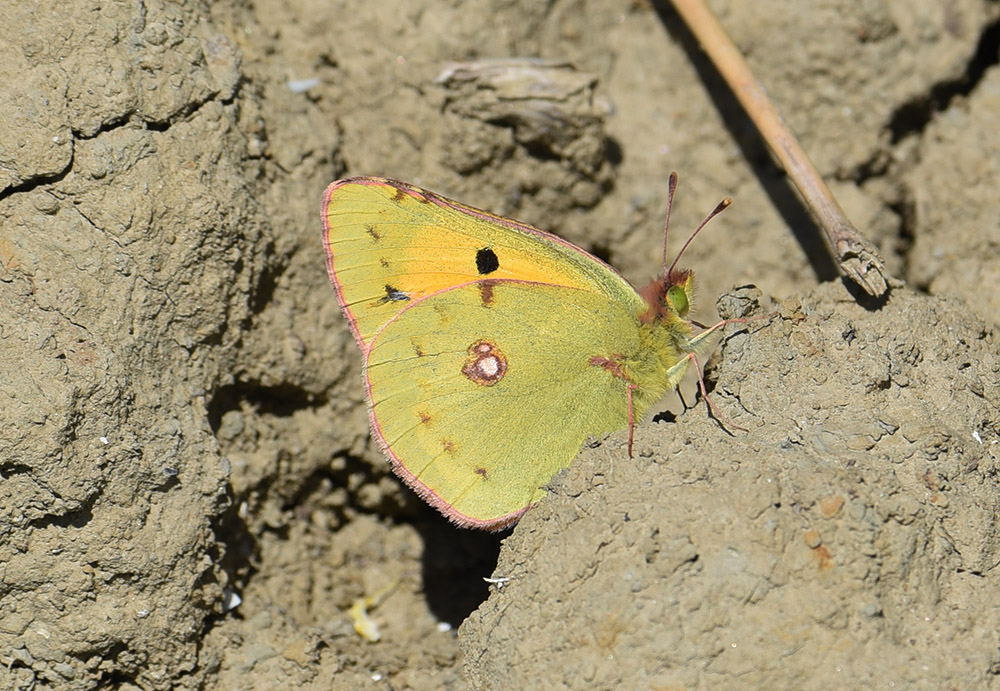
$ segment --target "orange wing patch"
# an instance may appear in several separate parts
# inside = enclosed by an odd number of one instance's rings
[[[364,350],[376,332],[411,303],[440,291],[480,280],[518,280],[594,290],[594,280],[577,265],[567,262],[562,240],[537,229],[444,198],[399,182],[374,178],[357,178],[333,183],[326,191],[322,216],[328,267],[340,302],[350,319],[352,331]],[[482,289],[483,304],[489,304],[493,297],[489,282]]]

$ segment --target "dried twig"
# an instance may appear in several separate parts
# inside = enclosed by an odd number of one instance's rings
[[[876,247],[856,229],[847,217],[794,135],[784,123],[777,110],[766,94],[764,87],[753,75],[749,66],[704,0],[672,0],[673,4],[742,105],[799,190],[812,213],[829,238],[841,269],[866,292],[875,297],[881,297],[887,290],[884,263]]]

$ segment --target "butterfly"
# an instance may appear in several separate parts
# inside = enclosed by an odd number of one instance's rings
[[[612,267],[566,240],[533,227],[465,205],[406,183],[372,176],[338,180],[327,187],[322,204],[323,239],[329,276],[361,354],[372,435],[398,475],[420,496],[459,526],[496,530],[509,526],[545,495],[547,482],[576,457],[585,439],[628,427],[630,456],[634,424],[669,390],[677,387],[692,362],[709,406],[699,360],[713,334],[730,319],[706,328],[688,319],[694,292],[692,271],[676,268],[680,256],[707,222],[732,202],[726,197],[695,231],[668,268],[666,260],[666,233],[678,176],[670,175],[662,273],[639,292]]]

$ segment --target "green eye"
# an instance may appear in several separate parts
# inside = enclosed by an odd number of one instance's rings
[[[680,316],[684,316],[688,310],[689,307],[687,295],[682,287],[676,285],[669,288],[666,296],[669,306]]]

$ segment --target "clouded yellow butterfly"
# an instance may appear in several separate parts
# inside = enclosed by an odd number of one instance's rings
[[[589,435],[600,435],[628,426],[631,430],[635,421],[682,379],[690,362],[703,352],[709,335],[725,322],[701,329],[687,319],[693,297],[693,273],[670,265],[640,293],[610,266],[565,240],[522,223],[467,206],[405,183],[381,178],[350,178],[330,184],[321,207],[328,275],[362,353],[372,435],[398,475],[422,497],[460,526],[496,529],[510,525],[546,493],[544,488],[557,471],[569,465]],[[671,174],[667,218],[677,181]],[[730,203],[726,198],[696,231]]]

